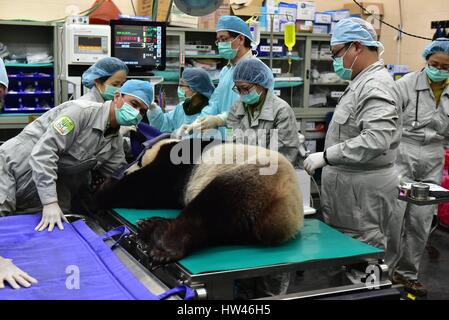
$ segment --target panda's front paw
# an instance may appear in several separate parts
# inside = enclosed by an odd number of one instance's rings
[[[139,228],[137,238],[142,241],[146,243],[151,247],[154,247],[158,241],[166,231],[170,223],[171,219],[169,219],[158,217],[155,217],[147,219],[141,220],[136,221]]]
[[[167,241],[161,240],[157,247],[152,248],[149,252],[149,257],[152,263],[152,268],[154,269],[167,264],[175,262],[179,260],[185,256],[182,246],[174,244],[170,245]]]

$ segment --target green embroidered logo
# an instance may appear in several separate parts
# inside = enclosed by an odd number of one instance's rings
[[[66,135],[72,131],[74,129],[75,125],[72,119],[71,119],[67,116],[62,116],[62,117],[55,121],[53,125],[53,128],[61,135]]]

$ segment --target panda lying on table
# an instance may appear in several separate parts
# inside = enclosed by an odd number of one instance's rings
[[[96,201],[100,208],[173,209],[183,209],[176,219],[152,218],[138,221],[138,239],[147,250],[154,266],[160,265],[176,261],[194,251],[208,246],[221,245],[274,245],[282,243],[294,237],[303,226],[303,211],[301,195],[293,166],[286,158],[277,152],[255,146],[190,139],[184,140],[166,139],[158,142],[145,152],[138,162],[127,169],[123,178],[117,181],[107,180],[96,194]]]

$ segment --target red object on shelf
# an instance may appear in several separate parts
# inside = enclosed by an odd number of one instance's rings
[[[118,19],[121,12],[118,8],[113,2],[112,0],[105,0],[94,12],[89,15],[89,23],[92,24],[104,24],[109,25],[110,20],[114,20]],[[93,7],[98,4],[102,0],[96,0],[92,7]]]

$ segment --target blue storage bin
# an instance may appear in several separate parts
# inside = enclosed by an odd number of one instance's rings
[[[54,86],[53,67],[45,65],[41,67],[37,66],[16,65],[10,66],[6,64],[9,80],[10,80],[8,93],[5,98],[5,104],[2,111],[5,113],[25,113],[44,112],[54,107]]]

